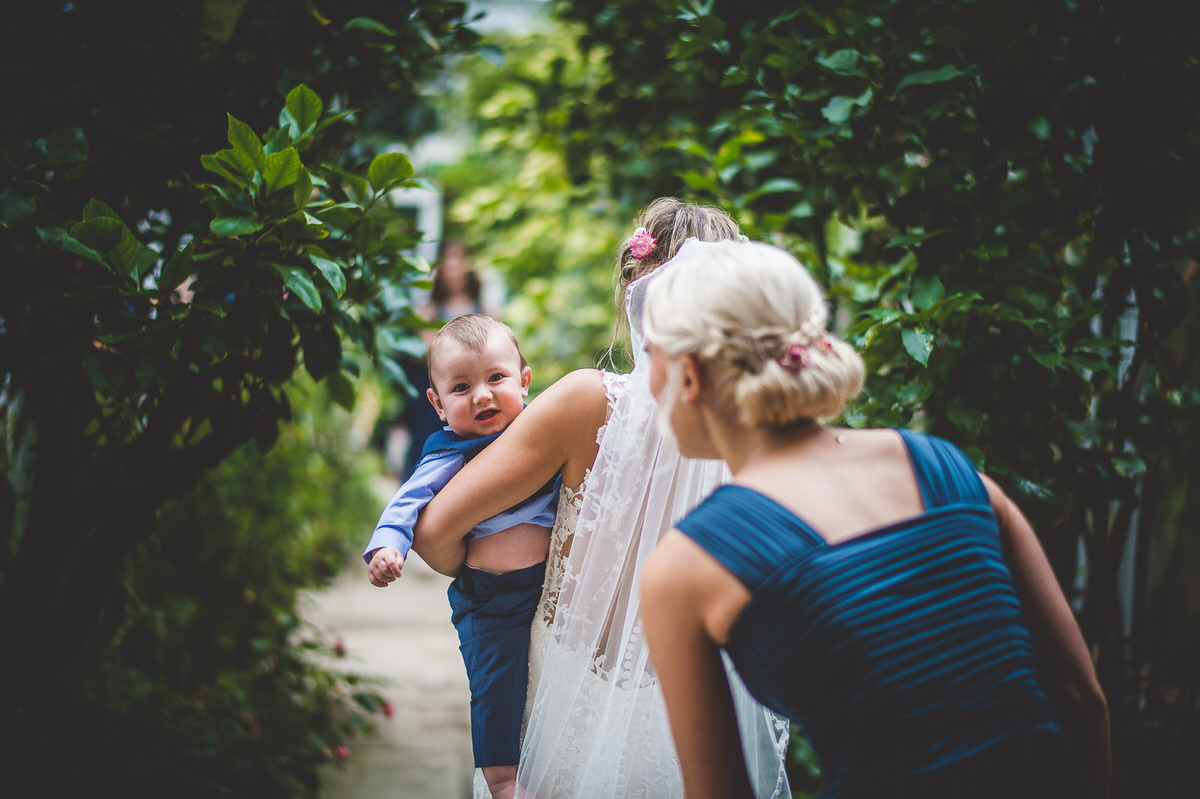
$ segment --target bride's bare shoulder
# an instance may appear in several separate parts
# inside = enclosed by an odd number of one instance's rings
[[[571,413],[575,415],[600,412],[602,424],[606,400],[603,372],[597,369],[579,369],[568,373],[542,391],[530,405],[531,409],[539,405],[545,407],[544,413],[553,410]]]

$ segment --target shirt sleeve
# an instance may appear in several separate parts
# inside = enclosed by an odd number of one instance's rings
[[[413,531],[420,512],[438,491],[445,487],[451,478],[460,471],[464,463],[463,455],[456,453],[446,453],[439,456],[428,457],[417,464],[411,476],[401,486],[384,510],[363,554],[363,561],[369,564],[373,551],[384,546],[398,549],[406,559],[413,544]]]
[[[529,523],[546,527],[553,527],[555,520],[561,483],[561,478],[556,476],[553,481],[534,495],[503,512],[481,522],[470,533],[470,538],[479,538],[508,529],[518,524]]]

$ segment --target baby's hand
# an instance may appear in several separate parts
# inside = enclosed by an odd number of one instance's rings
[[[373,586],[386,588],[392,582],[400,577],[405,558],[396,549],[389,547],[381,547],[375,551],[368,566],[368,579]]]

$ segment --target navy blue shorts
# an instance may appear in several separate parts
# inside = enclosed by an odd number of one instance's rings
[[[475,767],[517,765],[519,756],[521,728],[527,691],[529,646],[531,623],[540,599],[546,564],[542,563],[504,574],[494,574],[464,566],[447,591],[471,692],[471,725]]]

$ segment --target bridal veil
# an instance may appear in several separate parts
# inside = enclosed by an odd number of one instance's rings
[[[533,645],[528,716],[518,773],[519,795],[539,799],[613,799],[617,797],[656,799],[682,796],[682,779],[662,696],[651,664],[638,610],[641,569],[660,537],[729,475],[723,462],[682,458],[670,437],[659,434],[640,328],[642,298],[647,284],[670,264],[630,284],[625,300],[636,364],[628,379],[610,388],[610,418],[600,434],[598,455],[584,483],[577,524],[564,565],[557,603],[544,640]],[[726,659],[749,773],[758,797],[790,797],[785,768],[789,723],[754,701]]]

